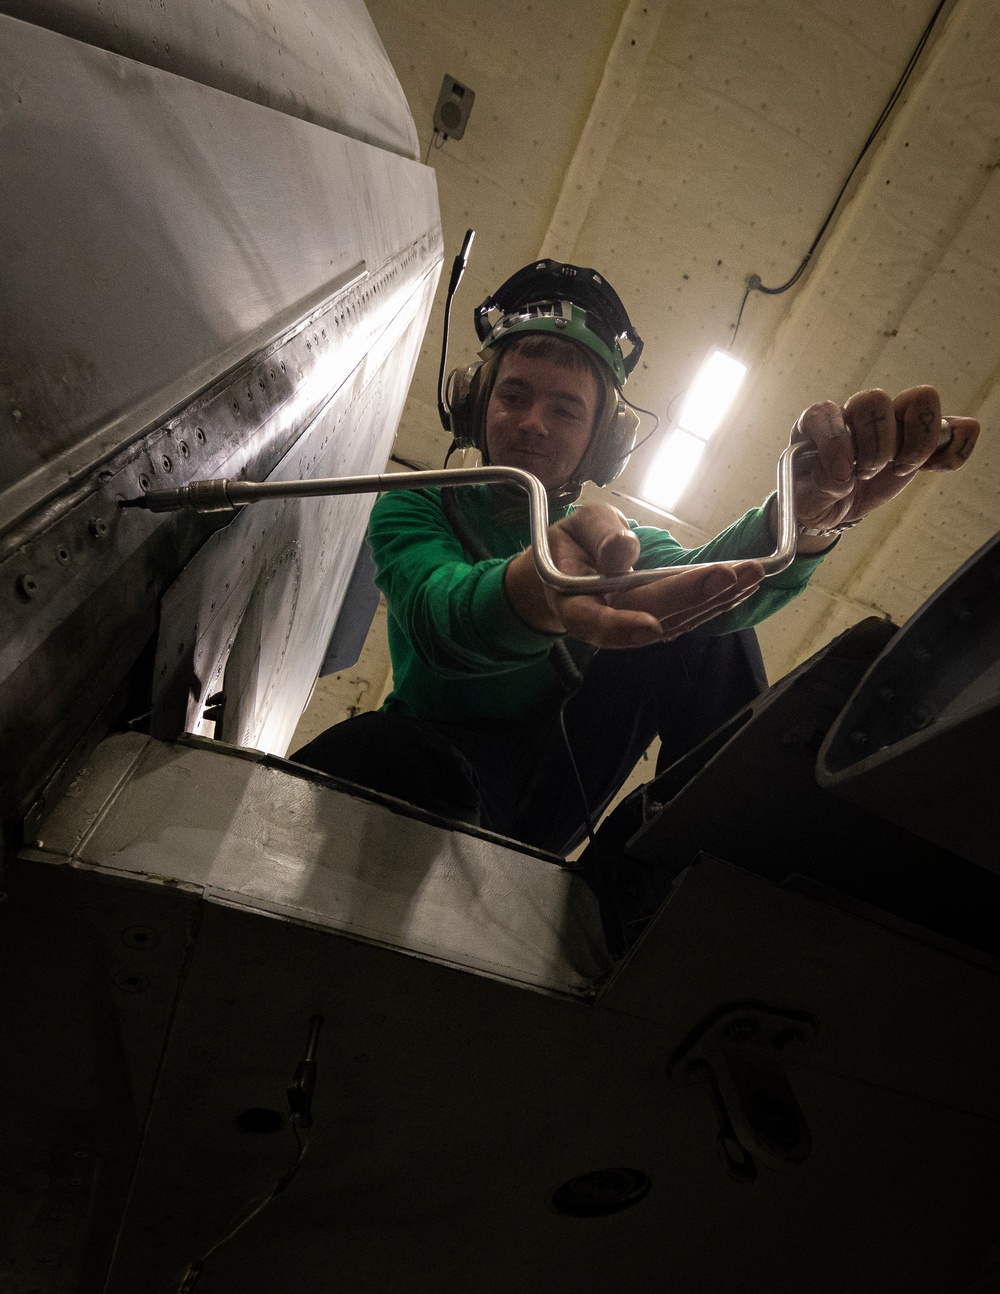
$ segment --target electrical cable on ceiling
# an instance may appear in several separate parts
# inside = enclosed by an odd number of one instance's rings
[[[861,163],[884,126],[901,95],[924,49],[939,16],[948,0],[939,0],[887,102],[868,136],[806,254],[792,276],[784,283],[775,287],[764,286],[759,275],[754,274],[749,277],[728,348],[732,349],[737,337],[745,306],[751,292],[758,291],[767,295],[779,295],[789,290],[799,280],[813,256]]]

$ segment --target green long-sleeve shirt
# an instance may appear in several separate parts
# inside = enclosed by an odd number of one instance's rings
[[[532,628],[516,615],[502,586],[506,563],[529,544],[527,506],[523,494],[488,485],[455,492],[464,524],[495,556],[485,561],[471,562],[443,512],[439,489],[390,492],[377,499],[367,533],[378,572],[376,581],[388,603],[388,637],[393,669],[393,690],[383,708],[403,714],[449,720],[517,718],[558,685],[548,654],[555,636]],[[752,510],[703,546],[686,550],[666,531],[629,522],[642,546],[637,568],[767,555],[774,547],[765,516],[766,506]],[[721,635],[756,624],[786,604],[804,588],[822,556],[802,556],[783,573],[765,580],[755,597],[710,623],[707,631]],[[550,522],[567,514],[565,510],[551,513]]]

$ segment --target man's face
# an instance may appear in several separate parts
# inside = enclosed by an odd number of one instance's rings
[[[486,442],[491,464],[516,467],[534,474],[546,488],[557,488],[569,480],[588,447],[598,404],[597,382],[591,371],[565,367],[552,358],[528,357],[514,350],[503,357],[486,412]]]

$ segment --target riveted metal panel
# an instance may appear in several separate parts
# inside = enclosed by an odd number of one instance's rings
[[[142,518],[120,512],[116,501],[151,485],[221,474],[266,477],[303,435],[299,459],[315,460],[324,439],[368,471],[383,465],[399,403],[385,402],[381,420],[340,417],[335,433],[317,417],[341,387],[370,400],[369,382],[405,391],[441,259],[434,177],[418,163],[196,82],[3,16],[0,60],[5,60],[3,163],[11,185],[0,221],[11,253],[0,291],[7,454],[0,470],[0,618],[0,710],[3,716],[4,818],[9,822],[28,811],[42,787],[104,711],[156,630],[161,595],[218,523]],[[319,602],[311,566],[303,572],[316,637],[328,640],[342,581],[324,567]],[[309,654],[295,664],[289,708],[308,693],[317,664]],[[360,511],[346,521],[339,559],[350,571],[364,521]]]

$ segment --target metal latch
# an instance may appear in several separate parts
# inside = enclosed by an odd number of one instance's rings
[[[783,1067],[790,1051],[799,1049],[813,1037],[818,1026],[816,1020],[808,1015],[778,1011],[758,1002],[728,1004],[698,1028],[674,1055],[669,1066],[670,1076],[678,1081],[701,1084],[707,1089],[719,1124],[717,1148],[733,1179],[750,1184],[757,1178],[757,1164],[784,1172],[799,1166],[808,1156],[812,1146],[809,1130]]]

